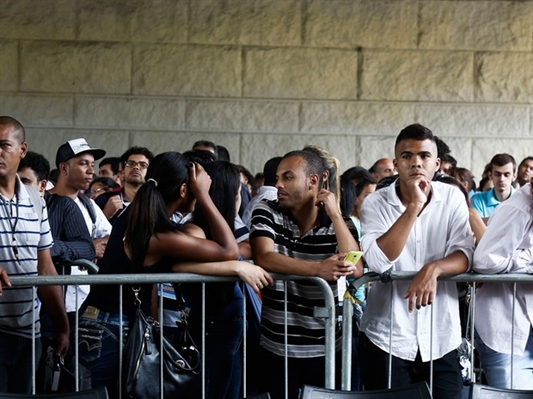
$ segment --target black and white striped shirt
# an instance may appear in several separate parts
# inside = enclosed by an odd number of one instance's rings
[[[271,238],[274,242],[276,252],[291,258],[319,262],[333,255],[338,252],[337,239],[333,225],[328,219],[328,223],[312,229],[301,237],[298,227],[288,211],[280,208],[277,201],[262,200],[258,203],[253,211],[250,238],[259,237]],[[313,317],[314,307],[324,307],[324,300],[322,291],[314,282],[303,280],[287,282],[288,296],[288,312],[287,316],[288,324],[288,356],[302,358],[325,356],[325,329],[324,320]],[[270,351],[281,356],[285,354],[284,337],[284,281],[276,281],[273,286],[262,289],[263,301],[261,327],[262,331],[261,345]],[[357,238],[357,232],[350,218],[344,219],[352,235]],[[337,282],[329,282],[336,299],[337,297]],[[340,329],[336,335],[337,344],[340,344]]]

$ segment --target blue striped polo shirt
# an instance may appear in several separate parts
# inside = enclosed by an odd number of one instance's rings
[[[23,185],[17,175],[15,195],[11,200],[0,194],[0,264],[7,272],[9,276],[34,276],[38,274],[37,269],[38,251],[52,248],[53,241],[48,220],[46,206],[44,201],[34,189]],[[35,294],[35,301],[33,297],[34,287],[17,287],[11,288],[3,287],[3,294],[0,298],[0,331],[30,338],[32,333],[33,319],[33,310],[35,310],[36,328],[36,333],[38,337],[40,333],[39,313],[40,303]],[[28,194],[29,189],[34,191],[33,195]],[[40,203],[35,203],[34,198],[39,199]]]

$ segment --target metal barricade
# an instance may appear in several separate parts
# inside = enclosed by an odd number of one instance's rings
[[[13,287],[27,286],[58,285],[96,285],[100,284],[109,285],[120,285],[119,297],[120,305],[120,330],[123,331],[122,318],[123,293],[122,289],[124,284],[187,283],[202,283],[202,315],[205,315],[206,283],[215,283],[241,281],[237,278],[199,275],[188,273],[166,273],[162,274],[121,274],[70,276],[72,275],[54,276],[37,276],[33,277],[15,276],[9,277]],[[335,388],[335,345],[336,307],[333,293],[328,283],[321,278],[278,274],[272,274],[273,280],[285,280],[285,328],[287,330],[287,281],[300,280],[310,280],[319,286],[323,293],[325,304],[324,308],[315,308],[314,317],[325,319],[325,348],[326,352],[325,371],[325,388]],[[202,319],[202,342],[196,344],[201,348],[202,360],[202,398],[206,398],[205,365],[205,317]],[[246,300],[245,303],[244,311],[243,374],[243,393],[245,397],[247,390],[246,383]],[[78,345],[79,315],[77,310],[74,328],[76,332],[73,345],[75,358],[78,359]],[[35,343],[32,357],[33,379],[33,394],[35,394],[37,361],[35,357]],[[79,364],[75,363],[75,377],[76,391],[79,390]],[[163,296],[159,295],[159,320],[163,320]],[[287,378],[289,370],[287,370],[287,357],[285,357],[285,389],[287,393]],[[161,398],[164,397],[162,378],[160,378],[160,386]],[[120,346],[119,355],[119,364],[122,365],[123,354]],[[38,317],[34,309],[33,315],[34,325]],[[119,385],[119,396],[122,396],[122,387]],[[122,381],[121,371],[119,368],[119,381]],[[35,342],[35,328],[33,334],[33,341]],[[286,344],[288,338],[285,330],[285,338]],[[122,342],[122,335],[118,342]]]
[[[472,283],[472,295],[470,312],[472,316],[469,334],[469,340],[474,346],[475,306],[476,283],[513,283],[513,306],[512,311],[513,333],[511,339],[511,357],[514,353],[513,348],[516,293],[516,284],[533,283],[533,275],[519,274],[497,274],[493,275],[470,273],[466,273],[453,276],[439,278],[439,281],[452,281],[457,282]],[[353,327],[352,322],[353,308],[351,299],[346,298],[343,304],[343,308],[342,375],[341,390],[351,390],[352,358],[352,341]],[[380,275],[371,271],[352,283],[354,290],[370,282],[380,281]],[[391,272],[388,284],[392,284],[396,281],[405,280],[412,280],[417,273],[415,272]],[[392,356],[389,352],[389,368],[388,373],[389,389],[391,384],[391,374]],[[433,359],[429,359],[431,363],[430,368],[431,372],[430,389],[432,389]],[[474,368],[471,367],[471,381],[475,382]],[[433,335],[433,313],[431,313],[431,338]],[[474,351],[472,351],[470,361],[472,366],[474,365]],[[511,362],[511,381],[513,381],[513,367]],[[391,299],[391,319],[394,315]],[[389,338],[389,347],[392,344]],[[389,330],[389,335],[393,332]]]

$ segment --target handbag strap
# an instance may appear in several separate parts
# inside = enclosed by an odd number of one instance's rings
[[[467,288],[466,299],[465,297],[465,302],[467,309],[467,318],[466,325],[465,334],[468,340],[470,341],[470,337],[471,335],[469,334],[471,327],[471,317],[472,311],[473,309],[471,305],[472,293],[473,287],[469,284]]]
[[[133,290],[135,298],[134,300],[134,304],[138,307],[140,308],[142,302],[139,297],[139,292],[141,291],[141,287],[132,287],[132,292]]]

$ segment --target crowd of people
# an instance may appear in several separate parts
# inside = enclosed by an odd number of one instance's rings
[[[370,270],[385,276],[392,271],[416,271],[413,281],[395,281],[390,289],[384,279],[354,293],[356,313],[353,389],[380,389],[388,387],[389,357],[392,361],[392,387],[433,379],[433,398],[461,398],[462,380],[457,351],[465,332],[460,307],[461,286],[437,279],[473,270],[480,273],[533,273],[533,157],[527,157],[518,165],[510,154],[494,154],[477,185],[472,171],[458,165],[447,145],[426,127],[415,123],[400,131],[390,158],[379,159],[369,168],[354,166],[342,170],[337,158],[314,144],[272,157],[255,176],[243,166],[232,164],[227,148],[203,139],[181,153],[172,151],[154,155],[148,148],[133,146],[121,155],[108,158],[105,150],[92,147],[83,137],[70,140],[58,147],[53,171],[47,158],[28,150],[23,127],[15,118],[0,116],[0,201],[0,392],[31,392],[32,346],[39,360],[50,346],[57,357],[73,353],[71,334],[79,333],[79,363],[90,371],[91,387],[106,386],[111,398],[118,398],[119,348],[126,343],[128,327],[135,317],[137,297],[145,311],[157,317],[158,284],[124,284],[121,299],[118,285],[56,286],[29,287],[11,288],[10,276],[88,273],[71,263],[82,258],[97,263],[100,274],[179,272],[239,277],[240,283],[207,283],[204,314],[199,284],[166,284],[162,324],[171,332],[178,309],[189,308],[189,324],[194,340],[205,340],[207,398],[241,399],[243,376],[242,347],[245,331],[249,336],[247,394],[269,392],[273,399],[297,398],[302,384],[325,385],[325,321],[314,316],[314,308],[324,304],[320,289],[308,280],[273,281],[270,273],[320,277],[328,282],[337,300],[348,284]],[[533,389],[533,289],[531,284],[518,284],[515,305],[510,283],[490,283],[478,288],[476,311],[476,343],[488,385],[506,388]],[[248,330],[244,323],[245,301],[259,301],[263,306],[255,321],[248,305]],[[336,328],[336,375],[341,377],[341,324]],[[351,250],[363,250],[363,258],[354,265],[344,257]],[[34,325],[31,310],[40,308],[40,317]],[[200,396],[200,387],[194,386],[190,397]],[[513,360],[513,382],[508,371]],[[511,318],[509,309],[514,306],[516,316]],[[80,327],[74,331],[76,313]],[[32,344],[32,328],[38,339]]]

